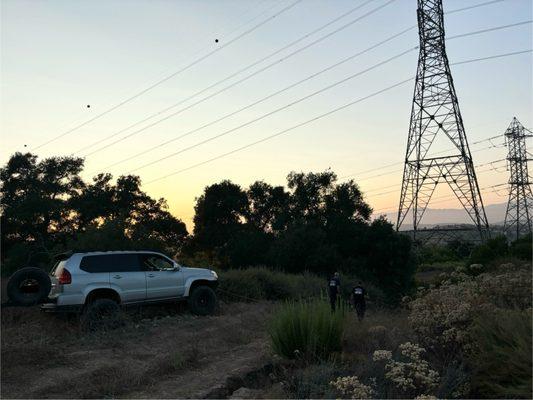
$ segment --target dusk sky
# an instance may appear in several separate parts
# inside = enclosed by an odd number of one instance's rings
[[[286,87],[416,24],[416,0],[289,0],[61,1],[1,0],[1,93],[2,165],[14,151],[33,151],[40,157],[60,155],[87,156],[83,177],[88,180],[98,172],[110,172],[116,177],[130,172],[141,176],[144,190],[153,196],[167,198],[171,212],[191,226],[194,202],[205,186],[227,178],[245,187],[257,180],[283,185],[289,171],[317,172],[330,168],[342,178],[350,176],[360,185],[368,202],[377,211],[389,212],[397,209],[410,114],[414,80],[279,136],[205,164],[188,168],[252,143],[409,78],[416,74],[418,36],[416,28],[339,66],[204,129],[196,129]],[[481,188],[505,183],[509,177],[503,162],[487,165],[506,156],[502,135],[515,115],[526,127],[532,128],[532,52],[512,56],[450,66],[473,157]],[[445,15],[447,37],[521,22],[525,24],[447,41],[449,63],[532,49],[532,0],[506,0]],[[186,149],[393,57],[398,57],[363,74],[251,124],[194,148]],[[323,26],[359,5],[359,9],[251,68],[202,93],[195,94]],[[105,115],[69,133],[65,133],[216,50],[220,49],[187,69]],[[142,131],[136,131],[198,101],[276,61],[273,66],[223,92]],[[507,202],[506,187],[481,190],[485,204]],[[483,0],[444,0],[445,12],[487,2]],[[284,57],[367,13],[371,14],[291,57]],[[456,199],[436,201],[432,208],[460,208]],[[121,163],[125,159],[184,134],[189,135]],[[131,128],[124,129],[177,103],[183,103]],[[431,152],[440,152],[451,145],[439,140]],[[449,193],[442,184],[433,197],[444,197]],[[147,166],[143,165],[180,151],[184,152]],[[100,148],[134,132],[133,136],[102,149]],[[483,139],[501,134],[491,143]],[[245,33],[263,21],[267,22],[249,33]],[[180,170],[185,171],[151,182]]]

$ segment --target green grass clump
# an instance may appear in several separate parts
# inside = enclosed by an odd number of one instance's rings
[[[342,340],[346,318],[346,314],[342,308],[335,313],[331,312],[328,301],[316,299],[311,301],[304,301],[288,302],[282,305],[274,315],[270,323],[269,332],[273,350],[279,355],[287,359],[326,360],[334,353],[342,349]]]
[[[531,309],[527,310],[503,310],[484,313],[477,318],[472,329],[475,339],[475,349],[472,353],[470,361],[473,368],[472,385],[472,390],[477,396],[499,398],[531,398],[532,392],[532,322]]]

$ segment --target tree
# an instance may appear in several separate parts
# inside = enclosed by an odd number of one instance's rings
[[[60,240],[70,217],[68,199],[83,190],[84,184],[79,175],[83,167],[83,160],[79,158],[67,157],[53,157],[37,162],[37,156],[30,153],[15,153],[0,170],[2,205],[2,229],[3,251],[7,252],[14,243],[28,242],[48,246],[50,242]]]
[[[249,205],[248,222],[258,229],[267,232],[279,232],[284,230],[289,222],[290,216],[289,208],[290,204],[290,194],[286,192],[282,186],[278,186],[274,187],[262,181],[257,181],[251,185],[247,191]]]
[[[287,178],[287,190],[281,186],[273,186],[261,181],[255,181],[246,191],[227,180],[207,187],[195,206],[195,231],[188,250],[189,254],[209,252],[223,267],[234,268],[253,265],[264,265],[292,272],[310,271],[324,275],[339,270],[352,275],[356,275],[378,285],[388,293],[391,301],[395,301],[410,288],[415,265],[411,256],[411,243],[409,238],[395,232],[391,224],[382,219],[370,222],[372,209],[364,200],[362,192],[354,181],[338,183],[335,173],[328,171],[316,173],[290,173]]]
[[[224,249],[235,236],[242,226],[248,215],[248,199],[246,194],[239,185],[234,184],[228,180],[225,180],[220,183],[214,184],[206,187],[203,194],[198,198],[195,206],[193,247],[198,247],[203,249],[220,253],[221,256],[225,255]]]
[[[159,248],[171,253],[180,250],[188,234],[184,223],[169,213],[165,199],[155,200],[141,190],[139,176],[120,176],[114,185],[110,174],[98,174],[89,185],[78,176],[83,168],[83,159],[71,157],[51,157],[38,162],[36,155],[15,153],[0,171],[2,203],[2,259],[8,258],[8,268],[3,271],[23,266],[29,263],[36,264],[35,254],[44,255],[41,261],[46,262],[54,252],[83,248],[88,249],[133,248]]]

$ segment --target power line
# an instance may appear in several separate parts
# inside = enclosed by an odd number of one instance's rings
[[[448,39],[446,40],[451,40],[459,38],[473,35],[477,34],[481,34],[504,29],[529,24],[533,22],[533,20],[526,20],[528,21],[523,21],[511,24],[503,25],[491,28],[489,28],[467,33],[454,35],[446,38]]]
[[[32,150],[36,150],[49,144],[67,135],[113,111],[135,99],[174,77],[185,71],[242,38],[256,30],[278,16],[292,8],[303,0],[297,0],[245,31],[226,43],[193,61],[184,67],[152,84],[134,95],[129,97],[90,119],[43,143],[32,149]]]
[[[401,170],[393,170],[395,171],[388,172],[359,179],[359,182],[372,179],[379,177],[385,176],[401,172],[404,172]],[[500,147],[505,147],[503,146],[498,146],[492,145],[490,146],[472,151],[472,153]],[[443,153],[450,150],[443,151],[445,150],[442,151],[434,154],[436,154]],[[341,179],[343,178],[338,178]]]
[[[528,53],[532,53],[533,49],[530,49],[526,50],[518,51],[502,54],[496,55],[488,57],[477,58],[475,59],[467,60],[460,62],[456,62],[450,65],[457,65],[471,63],[479,61],[483,61],[487,60],[500,58],[510,56]]]
[[[104,168],[105,169],[115,166],[148,153],[156,149],[167,145],[184,137],[202,130],[232,116],[254,106],[295,87],[326,72],[359,56],[407,32],[407,30],[404,30],[378,43],[348,57],[315,73],[312,74],[292,84],[274,92],[262,98],[239,109],[214,120],[195,129],[186,132],[174,138],[168,140],[164,142],[135,154],[129,157],[112,164]]]
[[[379,170],[388,168],[393,166],[402,165],[404,164],[403,160],[402,162],[397,162],[363,171],[342,176],[337,179],[341,180],[346,179],[351,177],[363,175],[367,173],[372,172]],[[491,137],[471,143],[471,145],[475,145],[501,137],[501,135]],[[434,153],[435,155],[447,152],[451,149],[448,149]],[[398,170],[393,171],[397,173]],[[380,175],[378,176],[382,176],[384,175]]]
[[[235,153],[280,136],[288,132],[335,113],[363,101],[381,94],[412,81],[415,78],[411,77],[397,83],[358,99],[333,109],[327,112],[271,135],[265,137],[261,139],[209,159],[185,168],[181,169],[146,182],[147,185],[155,182],[186,171],[222,158]],[[471,62],[482,61],[488,59],[492,59],[506,56],[504,55],[496,55],[472,60],[466,60],[458,63],[461,64],[465,64]],[[521,54],[525,52],[531,52],[532,50],[511,53],[507,53],[508,56],[512,55]]]
[[[481,170],[477,169],[483,166],[484,166],[496,163],[496,161],[489,163],[476,165],[476,174],[483,173],[494,171],[499,172],[493,167],[487,169]],[[381,192],[368,197],[372,198],[374,197],[378,197],[383,195],[397,192],[397,190],[395,190],[391,191]],[[389,188],[394,187],[398,187],[398,185],[392,185],[390,186],[383,187],[363,192],[366,194],[377,190]],[[507,161],[504,158],[503,161]]]
[[[212,88],[217,86],[246,71],[287,49],[318,32],[324,29],[343,18],[359,9],[374,0],[369,0],[351,9],[316,29],[304,35],[264,57],[256,61],[216,82],[176,103],[144,118],[131,125],[104,138],[96,142],[78,150],[76,153],[84,151],[94,146],[112,138],[159,115],[163,114],[168,111],[194,98]],[[292,56],[292,54],[275,62],[272,66]],[[210,98],[203,98],[201,102],[202,102]],[[230,85],[227,89],[234,86]],[[234,84],[234,85],[240,83],[240,81]],[[178,113],[180,112],[185,110],[180,110]]]
[[[32,150],[36,150],[49,144],[71,133],[113,111],[157,86],[180,73],[185,69],[189,68],[191,65],[189,65],[174,73],[171,76],[163,78],[147,88],[142,90],[136,94],[99,114],[72,128],[32,149]],[[297,1],[282,9],[272,16],[239,35],[224,45],[221,46],[204,56],[200,59],[192,62],[191,64],[196,64],[197,63],[246,35],[250,33],[277,16],[290,9],[302,0],[297,0]],[[469,7],[448,11],[449,14],[473,8],[492,4],[503,0],[492,0]],[[240,29],[240,27],[247,25],[273,7],[267,9],[238,27],[236,30]]]
[[[268,113],[262,115],[250,121],[216,135],[175,152],[142,165],[128,172],[132,173],[139,170],[158,163],[192,149],[217,139],[265,118],[290,107],[307,99],[332,88],[353,78],[359,76],[380,66],[402,56],[415,49],[416,47],[405,51],[384,61],[374,65],[364,70],[349,76],[326,87],[294,101],[286,105],[276,109]],[[491,146],[477,151],[498,147],[497,145],[492,144]],[[433,153],[436,155],[448,151],[444,150],[439,152]],[[380,176],[389,175],[390,173],[376,175],[375,177]],[[488,141],[496,137],[494,137],[483,140]],[[363,180],[369,179],[374,177],[364,178]]]
[[[147,182],[146,184],[150,184],[159,180],[161,180],[177,174],[197,167],[219,159],[243,150],[256,145],[272,139],[276,137],[303,126],[349,107],[353,105],[402,85],[412,81],[412,77],[407,79],[373,93],[364,97],[338,107],[330,111],[281,131],[263,138],[220,155],[201,162],[166,175],[157,178]]]
[[[87,157],[106,149],[140,133],[204,102],[271,68],[276,65],[341,31],[387,6],[395,0],[391,0],[351,21],[331,32],[271,63],[235,82],[169,115],[120,138],[85,155]],[[369,0],[330,21],[324,25],[299,38],[285,46],[237,71],[186,98],[112,134],[78,150],[74,153],[79,153],[117,136],[122,133],[170,110],[222,83],[238,75],[289,48],[334,23],[364,6],[374,0]],[[525,24],[527,21],[514,24],[500,26],[450,37],[448,40],[452,40],[458,37],[474,35]],[[414,29],[416,25],[407,28],[362,52],[363,53],[379,46]],[[151,151],[166,144],[166,143],[151,148],[119,162],[112,166],[116,165]],[[214,124],[236,113],[232,113],[225,117],[213,122]],[[169,141],[171,142],[189,134],[190,132]],[[349,58],[331,67],[332,68],[349,60]],[[255,103],[243,109],[243,110],[252,106],[259,103]],[[204,129],[207,125],[197,130]],[[293,87],[300,83],[296,83]]]
[[[103,168],[104,170],[118,165],[165,146],[186,136],[190,135],[215,124],[221,121],[271,98],[315,77],[363,54],[382,45],[387,42],[408,32],[412,28],[407,28],[371,46],[340,61],[327,67],[267,96],[249,104],[235,111],[229,113],[197,128],[193,129],[173,138],[121,160],[111,164]],[[143,165],[133,170],[134,171],[144,168],[164,160],[225,135],[249,125],[286,108],[286,106],[280,108],[239,126],[214,137],[206,140],[154,161]],[[464,37],[481,33],[507,28],[519,24],[511,24],[502,26],[494,27],[480,31],[475,31],[459,35],[456,37]],[[389,59],[384,62],[388,62],[419,47],[415,46],[407,51]],[[366,72],[384,63],[381,63],[362,72]],[[103,147],[105,148],[123,139],[124,138]],[[359,73],[352,76],[353,77],[360,75]],[[293,105],[297,103],[290,103]]]
[[[294,105],[299,103],[326,91],[363,74],[373,70],[402,56],[416,49],[416,47],[413,47],[383,61],[331,84],[310,94],[300,98],[274,110],[264,114],[256,118],[238,126],[225,131],[224,132],[199,142],[175,152],[145,164],[130,171],[133,172],[142,169],[160,162],[197,147],[229,134],[233,132],[272,115],[291,107]]]
[[[265,71],[299,53],[319,43],[359,21],[369,16],[397,0],[389,0],[389,1],[354,19],[325,35],[320,37],[304,46],[275,61],[228,85],[204,97],[193,103],[170,114],[152,123],[130,133],[87,154],[86,157],[106,149],[118,143],[136,135],[150,128],[198,105],[216,96]],[[197,92],[188,98],[173,105],[136,123],[97,142],[100,143],[123,132],[128,129],[150,119],[155,116],[165,112],[207,90],[235,76],[248,69],[252,66],[256,65],[305,38],[305,36],[264,58],[211,85],[207,88]],[[364,5],[375,0],[368,0]],[[330,25],[328,22],[324,27]]]
[[[489,1],[470,6],[465,7],[448,11],[449,12],[445,12],[445,14],[452,14],[454,13],[472,9],[497,3],[504,1],[505,0],[493,0]]]

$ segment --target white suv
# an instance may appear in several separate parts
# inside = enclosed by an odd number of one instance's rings
[[[206,269],[183,267],[168,257],[160,253],[149,251],[109,251],[66,254],[58,258],[50,276],[51,286],[48,302],[41,306],[43,311],[60,312],[82,312],[91,318],[98,314],[116,312],[120,305],[137,304],[187,299],[192,312],[201,315],[211,314],[215,309],[217,300],[215,291],[218,279],[216,272]]]

